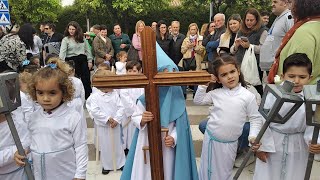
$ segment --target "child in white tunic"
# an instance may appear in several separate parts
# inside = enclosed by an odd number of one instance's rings
[[[79,78],[75,77],[75,67],[74,61],[71,60],[66,62],[69,66],[70,68],[70,72],[69,77],[72,83],[75,90],[73,98],[68,104],[69,107],[71,107],[75,108],[76,111],[80,113],[82,121],[81,120],[84,132],[88,131],[87,130],[87,124],[84,111],[85,96],[85,92],[84,87],[82,82]]]
[[[72,108],[68,107],[67,103],[72,100],[74,92],[72,84],[67,74],[69,70],[68,66],[62,62],[57,58],[50,58],[46,67],[41,69],[33,75],[28,88],[28,92],[34,101],[38,102],[43,107],[32,114],[28,123],[28,128],[30,133],[31,141],[30,147],[34,170],[34,175],[36,180],[40,179],[53,180],[61,179],[72,180],[84,180],[86,175],[88,156],[87,140],[81,124],[81,115]],[[18,165],[24,165],[23,158],[16,151],[15,156],[15,160]]]
[[[123,137],[122,135],[123,141],[123,146],[126,153],[130,148],[132,139],[134,134],[135,128],[135,127],[132,122],[131,117],[134,112],[137,101],[140,96],[144,94],[144,89],[142,88],[133,88],[129,89],[121,89],[120,92],[120,96],[123,106],[124,104],[126,117],[122,122],[122,127]],[[127,74],[132,75],[137,74],[141,74],[142,70],[141,64],[139,62],[135,61],[129,61],[126,66]]]
[[[232,171],[237,151],[238,139],[242,132],[243,126],[249,119],[250,125],[250,130],[249,137],[255,138],[259,131],[263,123],[263,119],[259,112],[255,97],[256,96],[245,88],[246,84],[233,56],[225,56],[217,58],[212,64],[212,68],[213,74],[217,79],[213,85],[209,92],[206,93],[207,86],[199,86],[194,98],[194,103],[200,105],[208,104],[213,106],[209,108],[210,113],[203,144],[199,172],[199,180],[227,180],[231,179]]]
[[[115,63],[116,70],[116,74],[119,75],[127,74],[126,73],[126,69],[127,57],[127,53],[124,51],[120,51],[117,55],[118,62]]]
[[[27,179],[26,175],[25,175],[23,167],[18,167],[14,161],[14,154],[17,150],[17,149],[7,122],[4,114],[0,114],[0,136],[1,134],[0,143],[0,179],[3,180],[23,180]],[[21,109],[18,109],[12,112],[12,118],[14,122],[19,136],[21,141],[24,148],[28,150],[30,145],[30,140],[29,136]]]
[[[271,123],[269,127],[272,133],[270,134],[271,138],[274,142],[274,146],[265,147],[266,144],[271,143],[264,141],[262,138],[260,150],[256,153],[258,158],[256,164],[254,179],[259,180],[279,179],[280,180],[304,179],[308,156],[307,145],[304,140],[304,133],[306,129],[306,122],[305,105],[303,104],[285,124]],[[311,61],[305,54],[295,53],[286,58],[283,64],[283,69],[282,80],[287,80],[295,83],[293,91],[298,94],[303,98],[303,86],[309,83],[311,77],[312,67]],[[293,104],[291,103],[284,103],[279,113],[282,117],[292,108]],[[276,101],[275,97],[270,95],[266,98],[265,107],[271,106]],[[270,139],[265,133],[264,138]]]
[[[118,93],[111,89],[105,89],[101,91],[97,89],[95,93],[92,93],[88,99],[87,108],[90,112],[97,126],[100,148],[101,152],[102,174],[108,174],[112,170],[116,169],[120,169],[124,166],[125,162],[125,155],[122,146],[120,134],[121,134],[120,124],[125,115],[124,114],[124,107],[123,107]],[[95,76],[108,76],[112,75],[112,72],[107,70],[98,70],[95,74]]]
[[[19,74],[20,89],[21,105],[21,106],[17,108],[20,109],[23,114],[24,118],[23,117],[24,121],[28,122],[30,118],[30,116],[35,110],[35,104],[32,100],[31,98],[27,93],[27,88],[28,82],[31,78],[32,74],[27,72],[23,72]]]

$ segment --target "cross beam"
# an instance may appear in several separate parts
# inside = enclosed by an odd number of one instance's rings
[[[140,75],[124,75],[104,77],[94,78],[92,85],[99,89],[106,88],[136,88],[141,87],[145,88],[146,109],[154,114],[154,120],[148,124],[148,134],[150,153],[151,176],[153,180],[164,180],[163,167],[161,129],[159,109],[159,95],[158,86],[188,85],[205,84],[211,80],[211,76],[207,72],[203,71],[176,72],[172,73],[158,73],[157,70],[156,47],[156,35],[150,27],[145,27],[141,37],[143,58],[143,70],[144,74]]]

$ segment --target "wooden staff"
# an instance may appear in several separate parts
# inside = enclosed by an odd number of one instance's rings
[[[144,155],[144,163],[147,164],[147,160],[146,151],[151,149],[149,149],[149,146],[148,146],[143,146],[142,148]]]
[[[164,133],[165,133],[165,137],[169,136],[168,135],[169,129],[167,128],[161,128],[161,132]]]

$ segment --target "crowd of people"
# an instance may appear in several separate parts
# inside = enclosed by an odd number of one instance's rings
[[[205,85],[191,87],[194,92],[194,103],[200,105],[210,105],[208,118],[199,124],[199,128],[204,135],[200,165],[196,166],[195,156],[189,120],[186,110],[186,86],[159,87],[160,119],[161,127],[167,128],[168,133],[162,133],[162,147],[165,179],[186,179],[193,180],[232,179],[232,170],[240,156],[248,150],[250,143],[257,159],[253,179],[263,180],[278,179],[287,180],[304,178],[309,151],[320,155],[320,144],[310,144],[313,128],[306,125],[305,105],[301,106],[285,124],[271,123],[259,145],[253,143],[265,120],[258,111],[263,93],[264,73],[270,82],[280,83],[274,75],[280,76],[282,81],[286,80],[294,82],[293,92],[303,96],[303,85],[316,84],[320,76],[319,50],[320,10],[320,0],[272,0],[272,13],[277,17],[269,28],[269,14],[250,7],[242,17],[238,14],[232,14],[227,20],[224,14],[218,13],[212,17],[212,21],[201,26],[196,23],[190,23],[186,34],[180,33],[180,22],[175,20],[168,24],[162,20],[150,24],[156,35],[157,68],[159,72],[196,71],[208,71],[213,79]],[[39,35],[30,23],[22,25],[18,31],[6,34],[0,27],[0,73],[19,72],[21,106],[11,113],[27,156],[20,155],[17,151],[4,114],[0,114],[0,180],[26,179],[23,169],[25,157],[32,165],[35,179],[70,179],[79,180],[86,179],[88,159],[87,134],[87,124],[84,112],[84,106],[93,120],[99,143],[96,147],[101,153],[102,174],[108,174],[113,170],[123,170],[121,180],[139,179],[151,179],[151,172],[148,136],[148,123],[154,120],[154,115],[145,108],[144,88],[114,89],[110,88],[98,89],[90,84],[92,79],[109,76],[142,74],[142,62],[149,60],[143,57],[141,42],[141,36],[146,24],[140,19],[135,26],[135,32],[132,37],[122,32],[120,24],[113,24],[113,33],[108,36],[107,25],[93,25],[89,32],[83,32],[79,24],[74,21],[68,23],[63,33],[56,32],[55,23],[41,23]],[[256,81],[251,81],[247,72],[243,72],[242,63],[248,61],[249,56],[254,59]],[[292,107],[291,103],[285,103],[280,113],[281,116]],[[266,104],[272,106],[275,100],[267,95]]]

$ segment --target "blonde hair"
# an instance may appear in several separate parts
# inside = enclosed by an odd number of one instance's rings
[[[186,37],[189,38],[190,34],[190,29],[193,25],[194,26],[197,28],[197,34],[199,37],[199,29],[196,23],[191,23],[188,28],[188,31]]]
[[[92,79],[97,78],[106,77],[110,76],[114,76],[116,75],[109,70],[102,69],[98,69],[94,74],[92,78]]]
[[[30,81],[32,77],[32,74],[28,72],[25,71],[19,74],[19,81],[22,83],[26,83],[27,85]]]
[[[224,37],[223,35],[223,39],[220,40],[224,41],[227,40],[231,37],[232,33],[231,29],[230,28],[229,23],[231,20],[235,20],[239,22],[239,31],[242,23],[242,21],[241,16],[238,14],[232,14],[229,18],[227,23],[227,27]]]
[[[139,30],[138,29],[141,24],[144,26],[145,26],[145,25],[144,21],[140,20],[138,21],[137,22],[135,28],[135,32],[136,34],[140,34]]]
[[[204,23],[206,24],[203,24],[200,31],[200,35],[205,36],[205,33],[208,28],[209,23]]]
[[[28,92],[31,97],[34,101],[37,101],[36,91],[36,87],[39,82],[43,80],[56,79],[58,83],[63,95],[62,100],[64,102],[72,101],[75,90],[71,81],[68,77],[69,71],[70,73],[70,68],[67,64],[63,62],[57,57],[53,57],[48,60],[49,65],[41,69],[32,75],[31,80],[28,85]]]
[[[117,53],[116,57],[118,60],[125,55],[127,55],[127,52],[123,51],[119,51],[121,52]]]

